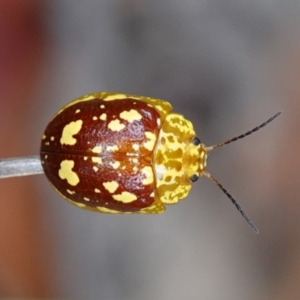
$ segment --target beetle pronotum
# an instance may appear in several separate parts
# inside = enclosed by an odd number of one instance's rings
[[[126,94],[102,92],[83,96],[71,102],[58,111],[46,128],[42,137],[40,157],[13,158],[0,160],[0,178],[38,174],[44,172],[56,191],[67,200],[79,207],[98,212],[117,214],[121,213],[134,214],[145,214],[162,213],[165,209],[165,204],[173,204],[186,197],[191,189],[191,183],[196,181],[199,177],[204,175],[210,179],[225,193],[255,232],[259,231],[228,191],[206,170],[206,164],[208,153],[214,149],[230,143],[249,135],[270,123],[282,113],[280,112],[250,131],[221,143],[208,147],[201,143],[196,136],[192,123],[179,114],[171,113],[172,107],[170,103],[162,100]]]

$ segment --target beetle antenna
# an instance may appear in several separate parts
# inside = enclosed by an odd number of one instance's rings
[[[257,228],[252,221],[243,210],[241,207],[229,192],[209,173],[206,171],[204,171],[203,174],[204,175],[214,182],[227,196],[235,206],[250,226],[255,233],[259,233]],[[273,118],[274,120],[274,117]]]
[[[253,133],[264,127],[271,122],[280,115],[281,115],[282,111],[281,111],[277,113],[272,117],[260,125],[245,133],[221,143],[208,147],[204,148],[207,150],[205,151],[210,151],[216,148],[224,146],[232,142],[236,141],[245,137],[252,134]]]

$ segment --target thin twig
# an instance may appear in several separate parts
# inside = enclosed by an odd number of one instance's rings
[[[30,156],[28,157],[20,157],[14,158],[0,159],[0,179],[2,178],[6,178],[20,176],[25,176],[38,174],[42,174],[43,170],[39,156]]]

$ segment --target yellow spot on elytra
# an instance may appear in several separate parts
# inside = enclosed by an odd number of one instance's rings
[[[116,145],[112,145],[114,146],[107,146],[106,150],[107,148],[107,151],[117,151],[118,150],[118,146]]]
[[[90,199],[86,197],[82,198],[86,201],[90,201]]]
[[[49,145],[51,143],[47,142],[46,141],[45,145]]]
[[[85,208],[87,206],[85,204],[76,202],[71,202],[73,203],[77,206],[81,208]]]
[[[48,157],[48,155],[45,155],[45,159],[49,158]]]
[[[137,156],[137,154],[135,153],[128,152],[127,151],[126,156]]]
[[[154,180],[153,171],[151,167],[149,166],[147,166],[142,169],[142,173],[145,175],[145,179],[143,179],[142,183],[144,184],[142,185],[147,185],[152,184]]]
[[[71,194],[75,194],[75,191],[72,191],[68,189],[66,190],[69,194],[73,195]]]
[[[81,101],[86,101],[90,100],[95,99],[95,96],[88,94],[86,95],[84,95],[81,99]]]
[[[121,212],[114,210],[103,207],[97,206],[97,208],[100,212],[107,213],[118,214]]]
[[[114,169],[118,169],[120,165],[120,162],[118,161],[114,161],[116,162],[110,162],[110,164]]]
[[[132,109],[129,111],[124,111],[121,113],[120,114],[120,118],[125,120],[131,123],[132,122],[137,121],[135,120],[140,120],[142,119],[142,115],[136,110]]]
[[[109,182],[104,182],[103,185],[107,191],[108,190],[110,193],[114,193],[117,189],[119,186],[119,184],[115,181],[111,181]]]
[[[55,137],[53,136],[50,138],[52,142],[53,140],[54,142]]]
[[[145,132],[145,135],[148,140],[148,141],[144,143],[144,147],[150,151],[152,151],[155,145],[156,139],[156,135],[154,133],[150,132]]]
[[[155,109],[156,107],[160,112],[164,112],[164,108],[160,105],[155,105]]]
[[[70,107],[78,103],[87,101],[92,100],[96,98],[99,98],[99,93],[94,93],[96,94],[88,94],[76,99],[72,101],[66,105],[55,114],[58,115],[63,112],[66,108]]]
[[[96,188],[94,189],[95,193],[101,193],[99,189]]]
[[[96,116],[92,116],[94,117],[92,118],[94,121],[98,119]]]
[[[78,134],[82,127],[83,121],[81,120],[76,120],[78,121],[73,121],[66,125],[63,129],[62,136],[59,143],[69,145],[73,145],[75,144],[77,140],[74,138],[73,139],[73,135]]]
[[[135,201],[137,199],[136,195],[133,194],[129,192],[124,191],[126,192],[122,192],[122,193],[117,195],[113,195],[113,198],[118,201],[125,203],[129,203]]]
[[[75,112],[76,114],[80,112],[80,109],[77,109]]]
[[[106,97],[102,100],[107,101],[119,100],[128,98],[126,95],[122,94],[113,94],[115,95],[110,95]]]
[[[103,105],[101,105],[100,108],[103,109],[106,107]]]
[[[75,164],[74,161],[70,160],[65,160],[61,162],[59,171],[58,173],[60,178],[62,179],[66,179],[69,184],[73,186],[76,186],[79,182],[80,181],[78,175],[77,176],[76,172],[72,171],[72,167],[73,168]]]
[[[155,193],[153,191],[150,195],[150,197],[154,197],[155,195]]]
[[[92,149],[90,150],[94,153],[101,153],[102,151],[102,146],[96,146]]]
[[[136,164],[138,163],[138,159],[136,158],[134,158],[130,160],[132,161],[132,162]]]
[[[46,139],[46,135],[43,135],[42,138],[43,140]]]
[[[133,171],[137,171],[139,169],[135,166],[133,169]]]
[[[140,99],[144,97],[141,97],[133,95],[128,95],[128,98],[133,99],[135,99],[139,101],[142,100]]]
[[[120,120],[117,119],[112,121],[108,124],[108,128],[113,131],[120,131],[125,128],[125,125],[120,123]]]
[[[160,126],[161,122],[161,121],[158,117],[157,121],[157,125]]]
[[[107,115],[104,113],[100,115],[99,119],[104,121],[105,119],[106,121]]]
[[[94,166],[93,168],[96,173],[99,169],[98,167]]]
[[[89,158],[85,156],[83,159],[84,159],[85,161]]]
[[[133,144],[132,147],[135,151],[138,151],[139,149],[139,144]]]
[[[92,157],[92,161],[99,164],[102,164],[102,158],[98,157]]]

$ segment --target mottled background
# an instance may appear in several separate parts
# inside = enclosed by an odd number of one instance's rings
[[[238,200],[260,229],[260,235],[254,234],[226,197],[212,182],[205,178],[197,182],[188,199],[168,208],[165,214],[154,216],[116,216],[97,214],[78,209],[60,198],[51,187],[44,176],[1,180],[0,185],[0,297],[33,297],[31,298],[136,300],[169,299],[276,300],[300,298],[300,200],[299,121],[300,103],[300,2],[296,0],[267,1],[223,0],[101,0],[70,1],[2,0],[0,7],[0,157],[6,157],[38,154],[40,137],[47,123],[56,111],[67,102],[81,95],[97,91],[118,91],[161,98],[172,102],[175,111],[181,112],[194,123],[198,135],[205,144],[213,144],[244,132],[259,124],[278,111],[283,110],[284,114],[267,128],[248,138],[214,152],[210,156],[208,169]]]

